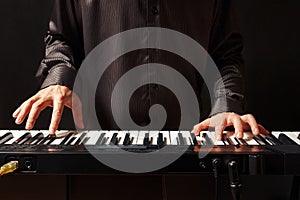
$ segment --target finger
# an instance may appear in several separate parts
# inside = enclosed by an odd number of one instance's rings
[[[215,128],[215,132],[217,140],[222,140],[223,134],[224,131],[227,125],[228,125],[226,119],[225,121],[224,114],[222,117],[218,117],[212,120],[214,121],[212,123]]]
[[[24,120],[28,114],[31,108],[33,103],[34,103],[34,100],[32,99],[30,99],[28,100],[21,105],[20,110],[17,117],[15,121],[16,124],[20,124],[23,123]]]
[[[252,115],[248,114],[250,115],[245,115],[240,118],[245,122],[248,123],[250,127],[253,134],[255,135],[259,135],[260,133],[258,125],[256,120],[253,115]]]
[[[70,98],[66,101],[65,105],[70,108],[72,109],[73,116],[75,124],[79,129],[84,129],[83,115],[82,112],[82,104],[78,96],[74,94],[73,93],[72,99]]]
[[[44,102],[40,101],[42,102],[37,102],[32,105],[27,121],[25,129],[29,130],[33,128],[35,123],[37,119],[40,114],[40,112],[50,105],[49,103],[45,102]]]
[[[215,133],[218,141],[219,139],[219,141],[222,140],[223,136],[223,133],[226,127],[226,124],[224,123],[220,123],[216,124],[215,129]]]
[[[267,129],[265,129],[262,125],[258,124],[259,132],[262,134],[266,135],[270,133]]]
[[[216,139],[218,140],[222,140],[222,136],[225,129],[228,124],[227,123],[227,117],[228,117],[225,113],[221,113],[219,114],[218,114],[212,117],[210,123],[209,127],[214,127],[215,135]]]
[[[21,105],[20,107],[16,109],[12,115],[13,118],[17,118],[18,114],[19,115],[21,109]]]
[[[63,102],[58,100],[54,100],[53,105],[53,110],[52,114],[51,121],[49,128],[49,133],[50,135],[54,135],[56,131],[57,130],[61,119],[64,106]]]
[[[231,119],[232,121],[233,127],[234,125],[235,133],[236,137],[240,139],[243,138],[243,123],[240,117],[238,116],[236,116]]]
[[[192,131],[196,136],[200,135],[200,132],[204,130],[207,130],[209,127],[210,122],[210,118],[207,119],[202,122],[198,124],[193,127],[193,131]]]

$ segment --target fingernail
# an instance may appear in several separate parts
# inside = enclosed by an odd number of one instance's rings
[[[83,124],[79,124],[81,125],[78,125],[79,130],[80,129],[84,129],[84,128]]]
[[[239,138],[243,138],[243,133],[242,132],[238,132],[237,137]]]
[[[196,136],[196,132],[194,128],[191,132],[192,134],[193,132]]]
[[[18,117],[15,121],[16,124],[19,124],[20,123],[20,119]]]
[[[52,135],[55,133],[54,129],[50,128],[52,129],[49,129],[49,134]]]

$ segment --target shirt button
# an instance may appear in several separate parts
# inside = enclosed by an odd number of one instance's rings
[[[152,13],[153,15],[157,15],[159,12],[158,8],[155,6],[152,8]]]
[[[144,58],[144,62],[148,62],[150,58],[149,55],[146,55]]]

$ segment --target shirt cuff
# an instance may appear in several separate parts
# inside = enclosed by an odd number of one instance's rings
[[[210,118],[211,117],[217,114],[227,112],[233,112],[237,114],[242,115],[244,112],[244,103],[240,101],[235,100],[231,98],[218,98],[215,102],[210,114]]]
[[[41,89],[43,89],[49,86],[54,85],[58,85],[65,86],[72,90],[73,88],[74,82],[77,74],[75,70],[69,67],[67,67],[64,65],[60,65],[51,69],[42,84]]]

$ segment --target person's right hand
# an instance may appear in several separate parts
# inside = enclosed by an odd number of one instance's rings
[[[84,127],[82,116],[81,104],[79,98],[75,95],[75,107],[73,107],[72,102],[72,91],[68,88],[64,86],[57,85],[53,85],[41,90],[36,94],[27,100],[12,114],[15,119],[16,117],[15,124],[22,124],[28,114],[28,117],[25,128],[28,130],[32,129],[41,111],[48,107],[53,107],[53,109],[50,126],[49,127],[49,134],[55,134],[55,132],[58,128],[62,115],[64,107],[65,105],[71,109],[75,112],[74,119],[76,125],[79,129],[83,129]]]

